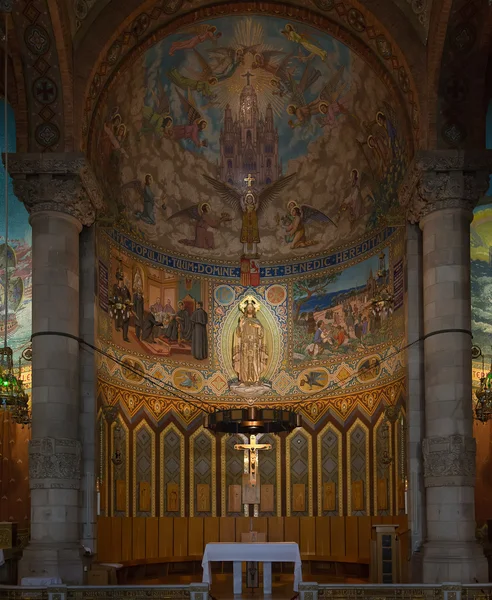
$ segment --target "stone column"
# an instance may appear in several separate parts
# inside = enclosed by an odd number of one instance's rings
[[[465,583],[487,581],[487,564],[481,548],[475,538],[475,441],[473,437],[471,362],[470,241],[470,224],[474,207],[487,187],[491,157],[486,154],[474,155],[456,151],[420,152],[415,161],[418,180],[411,216],[419,218],[423,242],[423,283],[425,387],[425,438],[422,445],[426,496],[426,539],[423,552],[423,582],[430,583],[455,581]]]
[[[81,495],[81,502],[82,544],[93,551],[97,552],[96,543],[97,539],[96,526],[97,517],[96,492],[96,406],[95,398],[96,382],[96,373],[95,356],[92,351],[81,351],[80,359],[80,436],[83,441]],[[96,319],[95,315],[96,279],[95,272],[97,265],[95,234],[95,225],[82,230],[80,237],[80,337],[92,345],[96,345],[95,327]]]
[[[29,472],[31,495],[31,538],[19,565],[19,577],[59,577],[67,584],[81,583],[83,575],[80,547],[80,492],[82,448],[79,435],[79,278],[79,234],[84,225],[90,225],[95,219],[95,205],[100,205],[100,196],[96,194],[93,179],[82,155],[26,155],[9,156],[9,171],[14,181],[15,193],[28,209],[32,228],[33,326],[32,439],[29,452]]]
[[[406,352],[407,374],[407,450],[408,508],[409,528],[411,532],[410,564],[411,570],[410,577],[412,582],[422,582],[422,555],[421,550],[425,535],[425,494],[422,459],[422,443],[424,432],[424,341],[413,343],[423,337],[422,271],[422,233],[417,225],[407,224],[406,262],[406,338],[408,344],[412,344]]]

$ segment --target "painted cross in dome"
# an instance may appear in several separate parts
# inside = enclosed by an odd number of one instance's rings
[[[252,183],[256,181],[256,178],[250,174],[248,174],[248,176],[244,178],[244,182],[246,182],[248,187],[252,187]]]
[[[249,71],[248,71],[240,76],[246,78],[247,82],[247,86],[251,85],[250,84],[250,79],[251,77],[255,77],[256,76]]]

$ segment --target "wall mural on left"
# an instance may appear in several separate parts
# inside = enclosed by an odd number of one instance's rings
[[[8,343],[14,351],[14,358],[16,362],[30,341],[32,330],[32,311],[31,307],[32,293],[32,242],[31,229],[28,219],[28,214],[23,204],[17,200],[13,190],[12,180],[9,175],[8,180],[9,206],[8,233],[8,272],[9,276],[8,295],[8,310],[7,333]],[[5,196],[3,192],[0,196],[0,335],[3,343],[5,328],[4,324],[5,312]],[[16,127],[14,110],[9,105],[8,110],[8,144],[9,152],[16,152]],[[6,173],[3,162],[0,166],[0,189],[4,190]],[[5,145],[4,123],[2,118],[0,126],[0,143],[3,153]],[[4,107],[4,102],[0,100],[0,110],[3,115]],[[30,380],[29,373],[26,372],[26,378]]]

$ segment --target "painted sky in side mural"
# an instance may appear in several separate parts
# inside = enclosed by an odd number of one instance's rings
[[[471,226],[471,283],[473,344],[478,345],[486,356],[492,356],[492,312],[491,308],[492,296],[492,204],[475,208],[474,217]]]
[[[156,43],[119,74],[96,118],[91,157],[105,188],[110,210],[121,229],[171,253],[236,262],[242,254],[246,209],[237,199],[245,191],[248,174],[260,197],[255,211],[254,237],[259,239],[258,250],[261,261],[281,261],[319,255],[366,235],[369,230],[401,217],[396,194],[409,156],[404,136],[404,119],[381,80],[362,59],[332,37],[306,25],[274,18],[232,16],[194,24]]]
[[[13,252],[9,252],[9,284],[8,323],[7,327],[8,343],[13,349],[16,359],[31,339],[32,327],[31,296],[32,298],[31,281],[32,262],[31,255],[31,228],[28,221],[28,214],[22,203],[18,201],[14,194],[11,177],[8,177],[8,207],[9,211],[8,226],[8,243]],[[5,169],[2,162],[0,168],[0,326],[1,342],[3,346],[4,337],[5,305],[4,301],[5,279],[5,262],[4,253],[5,231]],[[9,152],[16,152],[16,131],[14,110],[9,105],[7,120],[7,135]],[[4,153],[5,141],[4,101],[0,101],[0,147]]]

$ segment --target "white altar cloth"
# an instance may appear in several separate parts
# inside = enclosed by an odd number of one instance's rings
[[[302,582],[302,566],[298,543],[265,543],[255,542],[253,543],[207,543],[202,562],[203,573],[202,582],[210,585],[212,581],[211,562],[234,562],[234,594],[241,594],[242,588],[242,563],[250,561],[263,563],[264,583],[264,595],[272,594],[271,562],[294,562],[294,591],[297,592],[299,583]]]

